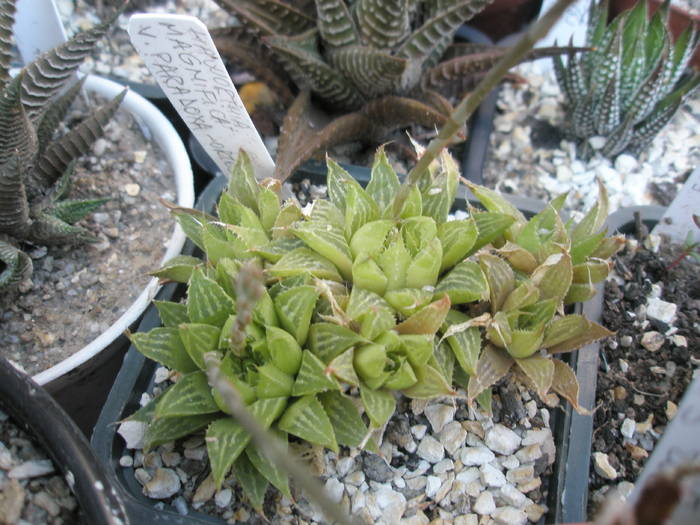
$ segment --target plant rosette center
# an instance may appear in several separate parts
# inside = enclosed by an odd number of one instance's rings
[[[402,184],[380,148],[373,162],[371,180],[365,189],[335,162],[328,160],[328,199],[319,199],[303,209],[295,201],[280,202],[278,181],[257,181],[245,151],[240,154],[227,190],[220,197],[216,217],[192,210],[173,207],[173,213],[190,239],[205,253],[205,260],[181,255],[154,273],[162,279],[188,283],[185,302],[155,302],[164,326],[130,336],[138,351],[178,373],[178,380],[128,419],[146,423],[145,450],[204,429],[214,484],[218,488],[232,469],[253,507],[261,510],[268,483],[289,496],[288,477],[252,444],[250,435],[231,414],[225,396],[207,380],[213,364],[257,421],[285,444],[292,438],[337,452],[340,445],[377,451],[377,440],[396,408],[397,394],[420,400],[457,395],[457,388],[465,389],[467,400],[490,410],[492,385],[506,377],[524,384],[542,397],[553,390],[580,410],[575,372],[553,355],[573,350],[610,333],[581,315],[564,314],[565,305],[586,300],[594,294],[594,284],[607,277],[610,256],[620,247],[620,239],[606,237],[607,196],[601,184],[599,201],[580,222],[563,222],[558,213],[566,195],[559,196],[530,220],[494,191],[478,186],[469,186],[485,209],[470,209],[466,220],[448,220],[460,180],[455,162],[445,152],[411,185]]]

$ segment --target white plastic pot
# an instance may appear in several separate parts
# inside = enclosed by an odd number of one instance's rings
[[[152,278],[138,297],[122,315],[104,332],[70,357],[32,377],[38,384],[46,386],[52,393],[68,388],[80,378],[94,373],[111,356],[102,354],[119,351],[114,343],[143,313],[159,289],[158,279]],[[193,176],[190,161],[183,143],[173,126],[157,108],[143,97],[130,91],[123,100],[119,111],[128,111],[142,127],[147,127],[152,140],[160,146],[174,174],[173,184],[177,193],[177,203],[182,206],[192,207],[194,202]],[[89,75],[84,87],[88,92],[111,99],[120,93],[125,87],[117,83],[97,76]],[[186,238],[180,227],[176,225],[169,240],[163,262],[180,253]]]

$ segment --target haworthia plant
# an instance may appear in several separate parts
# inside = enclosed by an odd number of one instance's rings
[[[645,150],[656,135],[674,115],[684,101],[700,84],[700,72],[686,74],[686,69],[699,40],[699,34],[692,23],[674,42],[668,28],[668,2],[659,8],[649,20],[647,0],[641,0],[632,8],[619,15],[608,24],[608,0],[591,3],[586,41],[593,51],[577,56],[569,55],[566,65],[560,57],[553,57],[557,80],[566,98],[567,132],[577,139],[579,156],[589,158],[597,148],[604,156],[613,157],[626,151],[635,154]],[[593,149],[591,137],[601,137],[605,139]]]
[[[1,0],[0,5],[0,291],[11,289],[32,274],[31,258],[22,250],[25,243],[54,244],[89,241],[93,238],[89,232],[75,223],[104,203],[104,199],[73,200],[68,198],[74,161],[89,150],[93,141],[98,138],[123,99],[125,92],[98,109],[59,139],[53,137],[82,85],[80,81],[65,90],[73,80],[74,73],[110,25],[110,21],[75,35],[72,39],[45,53],[23,68],[14,79],[9,73],[12,44],[12,27],[15,11],[15,0]]]
[[[339,143],[358,140],[376,144],[386,140],[388,133],[417,124],[430,129],[442,126],[452,110],[450,97],[462,97],[505,54],[507,48],[471,43],[453,43],[454,36],[459,27],[489,4],[491,0],[418,0],[414,1],[340,0],[318,0],[301,3],[290,0],[217,0],[220,5],[234,14],[241,25],[212,31],[217,48],[226,59],[252,71],[275,92],[286,106],[291,105],[295,90],[308,90],[331,115],[310,125],[306,123],[319,113],[308,106],[309,98],[303,93],[282,125],[275,176],[283,180],[317,151],[327,149]],[[542,48],[528,52],[526,60],[561,52],[552,48]]]
[[[148,448],[204,428],[214,480],[220,486],[232,468],[255,508],[260,508],[267,482],[286,492],[287,485],[250,440],[250,436],[228,413],[220,392],[207,384],[205,370],[212,354],[240,398],[260,422],[283,440],[292,437],[337,451],[339,446],[373,448],[370,432],[383,427],[395,411],[397,394],[419,399],[457,395],[456,385],[466,388],[469,399],[489,404],[491,386],[506,375],[529,385],[543,396],[553,389],[578,408],[576,374],[553,354],[570,351],[608,334],[604,328],[578,315],[564,313],[566,304],[588,299],[609,270],[608,258],[619,248],[619,239],[604,237],[607,200],[603,186],[598,204],[578,223],[563,223],[558,212],[565,198],[560,196],[530,221],[495,192],[475,185],[472,189],[486,209],[472,209],[467,220],[449,220],[460,177],[455,162],[445,151],[429,166],[399,205],[395,205],[402,186],[381,148],[375,158],[369,183],[365,189],[340,166],[329,159],[327,177],[328,197],[302,210],[295,201],[280,202],[278,181],[256,181],[248,156],[241,151],[228,187],[218,202],[218,217],[180,208],[173,210],[184,231],[206,254],[205,260],[189,257],[174,258],[155,274],[161,278],[189,284],[184,303],[156,302],[164,326],[130,336],[134,345],[145,355],[178,372],[180,379],[132,417],[149,423],[145,441]],[[257,287],[250,281],[256,272],[260,275]]]

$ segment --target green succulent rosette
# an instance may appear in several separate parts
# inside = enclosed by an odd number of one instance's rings
[[[219,487],[232,468],[253,506],[260,509],[268,483],[289,495],[288,479],[256,449],[247,433],[229,413],[220,393],[208,385],[204,355],[216,353],[221,370],[255,418],[284,442],[291,437],[336,451],[341,446],[374,448],[371,432],[384,426],[395,410],[397,393],[420,400],[456,394],[454,384],[466,387],[469,397],[488,405],[491,386],[516,364],[520,374],[542,395],[553,389],[577,404],[577,395],[568,383],[574,372],[549,354],[574,349],[608,332],[580,316],[564,314],[564,304],[587,298],[608,270],[607,260],[619,244],[605,237],[602,227],[607,211],[604,188],[600,202],[579,224],[563,224],[557,212],[565,197],[558,198],[530,221],[498,195],[480,186],[472,188],[486,209],[472,209],[465,220],[447,220],[456,196],[459,179],[457,166],[447,152],[442,154],[397,201],[401,183],[381,148],[374,159],[370,182],[365,189],[337,164],[328,160],[328,199],[319,199],[303,210],[295,201],[281,202],[278,181],[257,181],[247,154],[241,151],[227,189],[220,197],[216,217],[176,207],[173,211],[186,234],[206,255],[205,260],[180,255],[155,273],[162,279],[188,283],[185,302],[156,302],[164,326],[130,336],[138,351],[179,373],[179,380],[130,418],[147,423],[145,447],[152,447],[204,429],[214,481]],[[259,268],[264,286],[258,298],[245,291],[246,268]]]

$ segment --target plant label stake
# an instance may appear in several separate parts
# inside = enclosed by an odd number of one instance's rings
[[[128,32],[132,43],[178,113],[223,173],[230,175],[240,148],[246,149],[255,167],[256,174],[268,177],[273,176],[274,163],[252,122],[235,88],[206,27],[200,20],[193,16],[160,14],[135,14],[129,19]]]
[[[20,55],[24,64],[28,64],[42,53],[55,47],[65,42],[67,37],[54,0],[21,0],[17,2],[14,26],[14,35]]]
[[[646,482],[656,473],[667,472],[672,474],[674,468],[700,465],[700,405],[697,401],[700,397],[700,379],[696,378],[692,381],[681,402],[677,413],[666,429],[662,438],[655,448],[642,473],[635,484],[635,489],[630,496],[628,503],[634,504],[640,496],[641,490]],[[668,522],[668,525],[697,525],[700,514],[700,476],[696,476],[686,479],[684,496]]]
[[[687,180],[673,201],[668,207],[662,218],[654,228],[652,233],[668,235],[674,242],[681,243],[685,241],[688,232],[693,232],[697,234],[697,228],[692,219],[692,214],[700,214],[700,205],[697,204],[700,200],[700,168],[696,168]]]

